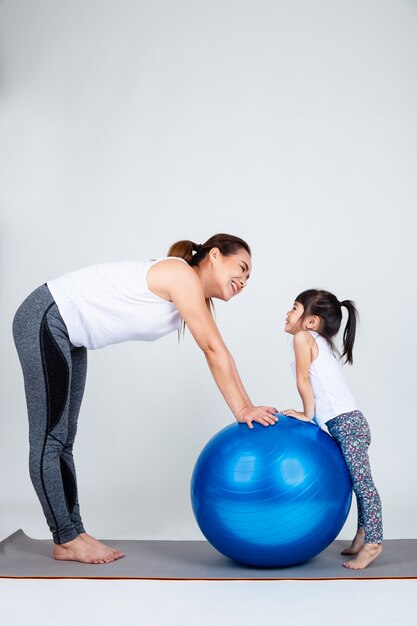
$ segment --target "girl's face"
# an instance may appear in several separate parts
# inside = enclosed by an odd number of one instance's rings
[[[292,309],[287,313],[286,321],[284,329],[287,333],[294,335],[299,331],[304,329],[301,319],[304,313],[304,309],[303,305],[298,302],[295,302]]]

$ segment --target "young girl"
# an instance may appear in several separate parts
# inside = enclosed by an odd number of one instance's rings
[[[303,413],[290,408],[281,413],[303,421],[316,421],[320,427],[326,426],[329,432],[339,444],[349,469],[358,506],[358,530],[350,546],[342,554],[355,555],[353,559],[346,562],[344,566],[351,569],[364,569],[375,560],[382,550],[382,521],[380,497],[373,482],[368,455],[368,449],[371,439],[369,427],[348,387],[341,370],[333,340],[339,330],[342,319],[342,307],[347,308],[348,318],[343,335],[343,351],[341,357],[351,365],[358,313],[351,300],[340,301],[328,291],[311,289],[303,292],[296,298],[293,308],[288,312],[284,331],[294,336],[295,368],[297,387],[303,403]]]

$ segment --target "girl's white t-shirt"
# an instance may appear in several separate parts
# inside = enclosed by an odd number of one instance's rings
[[[105,263],[86,267],[63,275],[46,283],[56,303],[68,330],[70,341],[75,346],[96,349],[112,344],[133,340],[152,341],[179,329],[181,320],[180,315],[174,304],[157,296],[149,290],[147,282],[147,273],[154,264],[166,259],[130,262]],[[177,259],[185,263],[185,259]],[[171,259],[178,257],[167,257]]]
[[[312,362],[309,367],[309,373],[315,404],[315,418],[319,426],[323,427],[326,422],[339,415],[359,409],[355,399],[348,386],[343,373],[341,364],[335,356],[326,340],[320,335],[313,331],[309,331],[314,338],[318,349],[318,355]],[[295,376],[296,369],[295,361],[291,365]]]

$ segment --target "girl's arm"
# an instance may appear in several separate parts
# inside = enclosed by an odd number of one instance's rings
[[[158,264],[158,276],[154,271],[152,277],[152,289],[173,302],[195,340],[205,355],[209,368],[217,385],[225,400],[238,422],[245,422],[251,429],[253,420],[265,426],[276,423],[277,419],[274,414],[278,411],[275,407],[261,406],[254,406],[250,400],[241,382],[232,356],[225,345],[212,316],[207,307],[202,285],[200,280],[193,269],[181,261],[172,259]]]
[[[312,355],[311,346],[309,342],[309,335],[304,331],[300,331],[294,335],[294,348],[296,368],[296,380],[297,388],[303,403],[303,413],[290,409],[281,412],[284,414],[293,417],[303,421],[311,421],[314,416],[314,399],[309,374],[309,367],[312,360]]]

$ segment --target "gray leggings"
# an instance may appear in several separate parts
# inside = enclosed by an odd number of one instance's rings
[[[79,411],[84,391],[87,367],[87,352],[85,348],[76,348],[70,342],[67,329],[47,286],[43,285],[34,291],[20,306],[13,321],[13,334],[23,372],[29,422],[29,433],[30,451],[29,466],[31,479],[41,504],[55,543],[60,544],[74,539],[81,533],[85,532],[80,515],[77,493],[76,477],[72,450],[76,432]]]

